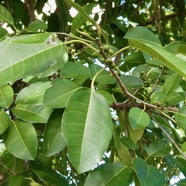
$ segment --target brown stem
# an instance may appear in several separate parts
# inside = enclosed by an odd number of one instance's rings
[[[186,159],[186,155],[179,147],[169,134],[167,132],[155,118],[149,111],[148,113],[149,115],[154,121],[166,136],[172,143],[178,151],[184,158],[185,159]]]
[[[165,69],[165,67],[163,67],[162,70],[159,75],[152,89],[152,91],[151,91],[146,99],[146,101],[147,101],[156,89],[157,86],[160,80],[161,76],[162,76]]]
[[[35,20],[34,7],[34,1],[32,0],[25,0],[25,3],[28,10],[29,16],[29,22],[31,22]]]

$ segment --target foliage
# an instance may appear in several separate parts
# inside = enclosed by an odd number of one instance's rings
[[[0,184],[13,186],[28,185],[54,185],[117,186],[139,185],[143,186],[156,185],[169,185],[176,181],[178,185],[184,185],[186,173],[186,107],[185,103],[186,93],[186,33],[185,0],[174,1],[142,0],[132,1],[128,0],[122,1],[106,1],[56,0],[56,10],[47,12],[42,8],[50,2],[28,0],[24,2],[20,0],[13,1],[0,1],[0,51]],[[71,16],[73,6],[78,12],[75,17]]]

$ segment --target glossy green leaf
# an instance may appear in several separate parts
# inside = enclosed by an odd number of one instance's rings
[[[101,95],[94,91],[90,91],[89,89],[83,88],[76,91],[70,98],[63,116],[62,123],[62,131],[64,136],[67,140],[68,146],[68,153],[70,161],[75,168],[79,172],[77,173],[82,173],[91,170],[101,159],[105,151],[108,146],[111,139],[113,126],[109,108],[105,99]]]
[[[51,85],[52,84],[48,81],[44,82],[38,82],[31,84],[27,87],[24,88],[18,93],[15,104],[21,104],[38,105],[42,105],[43,103],[43,97],[45,92]]]
[[[8,85],[0,86],[0,107],[5,108],[9,108],[11,105],[13,101],[13,98],[14,94],[13,90],[11,86],[7,84]]]
[[[15,156],[21,159],[28,160],[34,160],[36,155],[38,143],[37,145],[37,136],[36,132],[34,128],[31,124],[25,122],[17,121],[16,122],[12,122],[12,124],[9,128],[7,133],[5,137],[5,144],[8,151]]]
[[[85,66],[79,63],[75,63],[69,62],[65,64],[62,68],[60,75],[60,77],[65,78],[80,78],[82,77],[86,79],[89,78],[90,75],[89,68],[88,68]]]
[[[44,105],[45,105],[49,107],[56,108],[62,108],[66,107],[68,101],[70,97],[74,92],[75,91],[79,88],[76,84],[69,80],[63,79],[57,79],[53,81],[52,87],[46,90],[43,101]]]
[[[159,141],[155,141],[152,145],[149,146],[148,151],[148,156],[155,157],[161,157],[165,156],[169,154],[171,149],[170,146],[169,146],[163,141],[157,140]]]
[[[169,75],[165,80],[165,81],[163,85],[163,93],[165,98],[175,89],[179,81],[180,76],[177,74],[176,73]]]
[[[0,110],[0,135],[5,132],[8,127],[9,126],[11,121],[7,113],[2,110]]]
[[[144,27],[136,27],[131,29],[126,33],[125,38],[128,39],[130,45],[135,47],[145,52],[161,62],[166,66],[167,66],[180,75],[184,77],[186,77],[186,63],[171,53],[170,53],[162,47],[159,40],[158,39],[151,31]]]
[[[186,130],[186,106],[185,106],[181,107],[181,109],[176,113],[175,114],[175,118],[177,122],[181,125],[184,130]]]
[[[96,77],[95,81],[99,83],[106,84],[112,84],[116,83],[116,81],[114,77],[112,76],[111,75],[108,71],[104,70]],[[103,68],[98,65],[94,64],[93,63],[90,67],[90,75],[91,81],[95,75]]]
[[[150,121],[150,118],[148,114],[143,110],[137,107],[132,107],[129,112],[129,121],[133,129],[136,130],[142,129],[149,125]]]
[[[41,162],[40,162],[36,160],[35,162],[32,162],[32,169],[33,167],[32,171],[43,180],[53,185],[58,186],[68,186],[68,184],[66,178],[64,177],[60,174],[59,174],[49,166],[46,165]]]
[[[71,29],[73,30],[71,30],[73,34],[76,34],[77,32],[80,28],[87,20],[81,13],[80,11],[74,18],[72,22],[72,26]],[[86,12],[87,15],[90,15],[92,12],[92,10],[95,5],[96,4],[90,4],[92,3],[88,4],[81,8]]]
[[[14,22],[13,18],[11,14],[4,6],[0,5],[0,21],[5,22],[12,25],[14,24]]]
[[[103,165],[89,173],[88,177],[86,178],[84,186],[106,186],[129,186],[132,180],[133,174],[133,173],[132,169],[119,163],[107,163]]]
[[[45,127],[44,134],[44,148],[46,156],[51,156],[58,153],[65,148],[67,144],[65,139],[62,135],[61,130],[62,110],[54,110],[54,111],[51,115]]]
[[[32,22],[28,25],[29,26],[24,29],[24,30],[28,32],[32,32],[45,31],[46,30],[48,26],[47,25],[44,21],[38,20]]]
[[[143,159],[139,158],[135,158],[133,162],[133,166],[138,178],[140,182],[140,186],[145,186],[149,185],[148,186],[153,184],[154,185],[159,185],[163,186],[165,184],[165,180],[163,175],[161,174],[157,168],[150,165],[147,165],[145,161]]]
[[[32,44],[26,44],[20,43],[8,42],[2,41],[4,42],[0,42],[0,49],[1,51],[0,56],[0,60],[4,62],[0,64],[0,85],[10,82],[15,81],[26,76],[26,75],[35,74],[40,72],[48,68],[54,63],[56,59],[61,58],[65,58],[66,60],[66,53],[65,46],[62,44],[48,44],[44,43]],[[64,62],[65,64],[65,59]]]
[[[20,119],[21,119],[28,122],[35,123],[46,123],[52,111],[52,109],[47,107],[45,107],[42,105],[31,105],[19,104],[12,110],[14,114],[14,115]]]

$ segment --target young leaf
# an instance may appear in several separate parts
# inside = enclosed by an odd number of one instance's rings
[[[67,144],[65,139],[62,135],[61,130],[61,124],[62,114],[62,110],[54,110],[49,119],[45,127],[44,134],[44,148],[46,156],[51,156],[58,153],[65,148]]]
[[[73,34],[76,34],[77,32],[80,28],[87,20],[81,13],[80,11],[74,18],[72,22],[72,25],[71,30]],[[90,4],[92,3],[88,4],[81,8],[86,12],[87,15],[90,15],[92,12],[92,10],[95,5],[96,4]]]
[[[106,186],[129,186],[132,180],[133,174],[133,173],[132,169],[119,163],[107,163],[103,165],[89,173],[88,177],[86,178],[84,186]]]
[[[7,113],[2,110],[0,110],[0,136],[3,132],[4,134],[4,130],[5,132],[6,130],[10,124],[11,122],[11,121]]]
[[[176,73],[169,75],[165,80],[165,81],[163,85],[163,89],[164,97],[166,98],[176,87],[179,81],[180,76],[177,74]]]
[[[90,91],[89,89],[83,88],[76,91],[70,98],[63,116],[62,123],[62,132],[64,136],[67,140],[68,148],[68,153],[70,161],[75,168],[79,172],[77,173],[82,173],[91,170],[101,159],[105,151],[108,146],[111,139],[113,126],[110,111],[106,101],[101,95],[94,91]]]
[[[7,84],[8,85],[0,86],[0,107],[5,108],[9,108],[12,103],[13,99],[13,97],[14,93],[12,88],[11,86]]]
[[[167,66],[180,75],[184,77],[186,77],[186,63],[171,53],[170,53],[164,49],[161,45],[159,40],[156,37],[151,31],[144,27],[139,27],[141,26],[130,29],[127,33],[126,32],[125,38],[128,39],[130,45],[135,47],[143,51],[152,56],[166,66]]]
[[[17,117],[25,121],[33,123],[46,123],[52,111],[52,109],[47,107],[45,107],[42,105],[32,105],[18,104],[20,105],[16,105],[16,107],[12,110],[16,117]]]
[[[161,185],[163,186],[165,184],[165,180],[163,176],[156,167],[151,166],[146,164],[146,162],[140,158],[135,158],[133,163],[134,169],[140,182],[140,184],[141,186],[154,185]]]
[[[15,24],[14,23],[14,22],[13,18],[11,14],[4,6],[0,5],[0,21],[5,22],[11,25]]]
[[[29,26],[24,29],[24,30],[28,32],[32,32],[45,31],[46,30],[48,26],[47,25],[44,21],[38,20],[32,22],[28,25]]]
[[[8,42],[2,41],[4,42],[0,42],[0,51],[1,49],[0,57],[0,61],[4,61],[1,63],[0,70],[0,85],[6,84],[6,83],[15,81],[26,76],[26,75],[35,74],[40,72],[46,69],[55,62],[56,59],[60,58],[64,58],[64,64],[66,61],[66,53],[65,46],[62,44],[48,44],[44,43],[32,44],[27,44]]]
[[[57,79],[53,81],[52,87],[46,90],[44,97],[43,102],[46,106],[54,108],[62,108],[66,107],[68,100],[73,93],[79,88],[76,84],[69,80],[63,79]]]
[[[150,121],[150,117],[149,116],[145,111],[140,109],[141,108],[135,107],[134,107],[130,109],[129,114],[129,121],[133,129],[136,130],[142,129],[149,125]]]
[[[17,121],[16,122],[12,122],[12,124],[9,128],[7,133],[5,137],[5,145],[8,151],[15,156],[21,159],[28,160],[34,160],[36,155],[38,143],[37,145],[37,136],[36,132],[34,128],[31,124],[25,122]]]

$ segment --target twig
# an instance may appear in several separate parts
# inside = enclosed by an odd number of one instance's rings
[[[31,22],[35,20],[34,7],[34,1],[32,0],[25,0],[25,3],[27,7],[29,15],[29,22]]]
[[[163,67],[162,70],[159,75],[152,89],[152,91],[151,91],[146,99],[146,101],[147,101],[156,89],[157,86],[163,73],[165,69],[165,67]]]
[[[148,113],[149,115],[154,121],[166,136],[172,143],[179,152],[184,158],[185,159],[186,159],[186,155],[179,147],[169,134],[167,132],[155,118],[149,111]]]
[[[11,173],[11,174],[16,175],[16,173],[10,169],[4,164],[1,162],[0,161],[0,165],[1,165]]]

